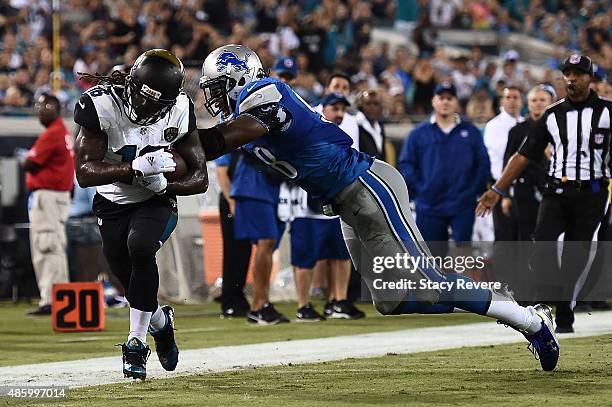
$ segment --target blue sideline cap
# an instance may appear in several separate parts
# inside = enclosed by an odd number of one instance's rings
[[[449,92],[452,96],[457,97],[457,92],[456,88],[451,82],[447,81],[443,81],[436,86],[434,92],[435,95],[438,95],[444,92]]]
[[[294,78],[297,76],[297,64],[294,58],[290,57],[281,57],[276,60],[273,69],[278,75],[286,74]]]
[[[345,106],[350,106],[350,103],[342,94],[338,93],[330,93],[325,96],[320,102],[322,106],[332,105],[336,104],[340,102],[341,102],[347,105]]]

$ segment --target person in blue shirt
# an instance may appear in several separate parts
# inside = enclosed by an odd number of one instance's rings
[[[219,196],[219,206],[221,230],[223,242],[223,263],[222,276],[223,280],[220,297],[222,318],[245,317],[251,306],[245,297],[244,290],[250,261],[252,246],[251,241],[247,239],[236,239],[234,219],[235,209],[235,201],[230,195],[232,183],[238,160],[241,154],[238,150],[215,159],[217,179],[221,189]]]
[[[410,132],[404,143],[399,159],[398,167],[406,182],[411,197],[415,200],[416,212],[416,223],[425,241],[429,242],[433,252],[442,256],[446,256],[449,226],[452,231],[452,237],[455,242],[471,242],[477,197],[485,191],[490,169],[489,157],[480,131],[469,122],[461,119],[457,113],[458,105],[457,90],[451,82],[443,82],[436,86],[432,103],[434,113]]]
[[[543,370],[554,370],[559,356],[559,344],[554,335],[551,309],[547,306],[523,307],[517,304],[507,290],[490,288],[459,274],[441,272],[435,263],[427,261],[431,255],[409,211],[408,191],[400,173],[389,165],[351,148],[352,142],[348,135],[317,113],[282,81],[267,77],[259,58],[252,49],[239,45],[225,45],[211,52],[204,61],[200,86],[204,94],[204,105],[211,115],[234,114],[233,119],[208,129],[199,129],[199,135],[208,159],[213,159],[240,146],[253,156],[304,189],[312,196],[325,201],[325,213],[340,215],[345,241],[353,262],[370,291],[377,310],[384,314],[432,313],[453,312],[455,308],[497,319],[519,331],[526,337],[537,354]],[[409,259],[413,266],[406,265]]]

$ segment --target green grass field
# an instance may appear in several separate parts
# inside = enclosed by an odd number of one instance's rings
[[[397,317],[384,317],[377,313],[371,305],[365,304],[359,306],[368,314],[366,319],[356,321],[332,320],[316,323],[292,323],[266,327],[248,325],[245,319],[223,320],[219,318],[219,306],[215,304],[204,305],[176,306],[176,338],[180,349],[191,349],[225,345],[235,345],[299,339],[306,339],[376,332],[444,325],[452,325],[475,322],[484,322],[485,318],[464,314],[428,316],[424,315]],[[0,339],[1,347],[0,366],[80,359],[85,358],[116,355],[120,352],[114,345],[125,341],[129,328],[128,309],[107,309],[106,330],[101,332],[75,333],[56,333],[52,331],[49,317],[33,317],[25,316],[26,310],[33,307],[22,304],[16,305],[0,302]],[[278,309],[293,320],[296,308],[295,303],[277,304]],[[315,304],[321,310],[322,304]]]
[[[523,344],[470,348],[405,355],[389,355],[377,358],[347,360],[335,362],[250,369],[170,379],[90,387],[71,391],[68,399],[36,401],[32,400],[0,400],[0,405],[101,406],[151,405],[160,406],[342,406],[419,406],[423,405],[444,406],[608,406],[612,404],[612,336],[590,338],[563,340],[563,362],[556,372],[543,372],[537,368],[537,361],[528,368],[525,363],[526,351]]]

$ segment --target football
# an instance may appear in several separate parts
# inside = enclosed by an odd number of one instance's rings
[[[187,165],[183,158],[172,148],[167,151],[173,155],[173,159],[176,163],[176,167],[175,171],[163,174],[169,182],[175,182],[187,174]]]

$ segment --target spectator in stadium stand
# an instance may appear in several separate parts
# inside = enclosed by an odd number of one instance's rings
[[[223,260],[221,298],[221,318],[245,317],[250,308],[244,292],[252,249],[251,241],[247,239],[235,239],[234,227],[235,200],[229,195],[232,187],[232,181],[238,160],[242,152],[234,151],[215,160],[217,177],[221,190],[219,197],[219,205],[221,229],[223,242]]]
[[[590,86],[597,94],[603,97],[612,98],[612,86],[609,81],[608,76],[606,72],[603,68],[599,66],[594,64],[594,72],[593,79]]]
[[[489,158],[479,130],[469,122],[462,120],[457,113],[458,109],[457,90],[451,82],[446,81],[437,85],[432,102],[434,113],[410,132],[401,151],[398,167],[406,182],[411,196],[416,205],[416,223],[434,255],[444,256],[447,252],[448,228],[452,229],[453,240],[459,244],[471,241],[475,217],[473,213],[476,203],[476,198],[485,188],[490,172]]]
[[[371,156],[387,162],[386,157],[385,146],[386,138],[383,125],[379,120],[381,115],[381,100],[380,96],[376,90],[367,90],[360,93],[356,100],[356,104],[358,111],[356,115],[359,131],[359,142],[360,150]]]
[[[12,81],[12,85],[7,89],[5,101],[5,105],[20,107],[31,107],[34,101],[33,94],[31,87],[31,77],[29,69],[24,64],[16,70]]]
[[[518,87],[522,92],[524,89],[524,73],[522,69],[518,67],[519,54],[515,49],[510,49],[503,55],[503,63],[501,67],[497,69],[497,71],[492,79],[493,83],[497,83],[499,80],[503,80],[506,86]]]
[[[501,112],[487,123],[484,130],[484,143],[487,148],[491,165],[491,175],[494,182],[500,177],[503,169],[503,164],[504,154],[508,141],[508,136],[510,129],[518,123],[524,122],[524,118],[519,115],[522,107],[522,93],[519,88],[506,86],[503,91],[501,103]],[[517,240],[518,227],[515,216],[508,216],[502,212],[501,208],[498,205],[493,212],[493,216],[496,241],[513,241]]]
[[[413,96],[413,112],[416,114],[427,114],[431,112],[431,102],[436,84],[435,72],[432,66],[431,59],[427,58],[423,58],[418,60],[414,68],[413,73],[414,95]]]
[[[547,146],[552,144],[553,148],[548,173],[548,180],[543,198],[540,204],[537,222],[533,237],[535,243],[531,263],[534,276],[539,278],[537,299],[556,303],[556,333],[573,333],[574,314],[573,309],[577,293],[582,290],[584,281],[589,278],[594,235],[601,226],[608,204],[610,171],[608,154],[610,145],[610,113],[612,105],[609,99],[602,98],[589,87],[593,74],[592,60],[584,55],[572,54],[559,65],[566,81],[567,97],[550,106],[536,122],[518,152],[511,159],[496,183],[479,200],[477,214],[481,216],[490,212],[500,199],[505,196],[512,182],[521,174],[531,161],[539,161]],[[564,242],[560,268],[558,264],[558,246],[557,239],[564,232]],[[575,146],[589,146],[579,150]]]
[[[32,315],[51,315],[51,293],[53,284],[69,281],[66,247],[67,242],[65,226],[70,208],[70,192],[73,187],[74,174],[73,141],[60,116],[60,104],[57,98],[49,94],[43,94],[37,101],[35,107],[40,121],[45,128],[33,146],[28,152],[22,165],[27,173],[26,184],[29,194],[28,207],[29,211],[31,256],[41,297],[38,308],[28,313]]]
[[[490,96],[488,80],[478,80],[475,86],[474,91],[467,104],[466,109],[466,114],[469,119],[478,126],[483,127],[489,120],[495,116],[493,105],[493,101]]]
[[[451,77],[454,84],[457,89],[457,97],[462,108],[465,108],[470,97],[473,93],[476,83],[476,78],[470,70],[467,64],[468,58],[462,54],[452,59],[454,67],[451,73]]]

